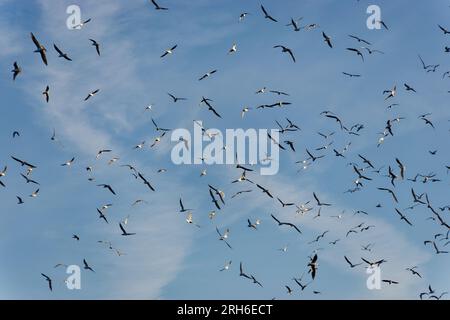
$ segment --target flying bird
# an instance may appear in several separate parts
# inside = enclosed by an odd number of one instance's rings
[[[264,14],[264,18],[267,19],[268,19],[274,22],[279,22],[271,16],[270,16],[262,4],[261,6],[261,10],[262,10]]]
[[[18,64],[16,60],[13,64],[14,69],[11,71],[13,74],[13,80],[15,80],[18,75],[22,72],[22,70]]]
[[[177,47],[177,45],[175,45],[170,48],[165,50],[165,52],[159,57],[162,58],[168,55],[168,54],[172,54],[173,52]]]
[[[86,260],[84,258],[83,261],[84,267],[82,267],[86,270],[91,270],[89,271],[95,272],[88,264]]]
[[[282,222],[272,214],[271,213],[271,217],[277,222],[278,226],[282,226],[285,225],[290,227],[294,229],[300,234],[302,234],[302,233],[298,227],[292,223],[286,222]]]
[[[47,65],[46,49],[36,38],[32,32],[31,34],[31,38],[37,49],[33,52],[39,53],[44,64]]]
[[[151,3],[155,6],[155,10],[168,10],[168,8],[159,6],[156,2],[155,0],[151,0]]]
[[[52,279],[50,277],[43,273],[40,274],[44,277],[48,284],[50,292],[51,290],[52,292]]]
[[[93,39],[88,39],[91,41],[91,45],[94,46],[99,57],[101,55],[100,52],[100,45],[97,41]]]
[[[100,91],[100,89],[97,89],[93,91],[88,94],[84,100],[85,101],[86,101],[92,97]]]
[[[322,31],[322,35],[324,40],[330,48],[333,48],[333,46],[331,42],[331,38],[328,36],[323,32]]]
[[[204,80],[204,79],[209,77],[213,74],[217,72],[217,70],[215,69],[213,70],[208,72],[203,75],[198,79],[199,81]]]
[[[61,57],[69,61],[73,61],[72,60],[67,54],[62,52],[56,45],[57,44],[53,44],[54,48],[57,52],[59,55],[59,57]]]
[[[96,186],[102,187],[109,190],[112,194],[116,195],[115,191],[114,191],[110,185],[106,184],[100,184]]]
[[[122,232],[123,233],[120,235],[125,236],[135,235],[137,233],[130,233],[125,230],[122,224],[123,223],[119,223],[119,226]]]
[[[284,53],[288,53],[291,57],[293,61],[293,62],[297,62],[296,61],[291,49],[286,47],[282,45],[276,45],[272,48],[282,48],[282,52]]]
[[[45,89],[42,93],[42,96],[43,94],[47,103],[49,102],[49,96],[50,98],[49,91],[49,86],[47,85]]]

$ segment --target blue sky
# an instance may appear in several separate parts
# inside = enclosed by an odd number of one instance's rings
[[[430,211],[423,206],[404,211],[412,203],[411,186],[419,193],[427,192],[434,207],[448,205],[449,125],[448,91],[450,83],[441,75],[450,68],[444,47],[450,43],[437,24],[450,28],[448,2],[368,1],[213,1],[158,1],[171,9],[166,12],[155,11],[149,1],[20,1],[0,0],[0,65],[2,72],[3,121],[0,130],[0,166],[9,165],[1,192],[0,299],[48,299],[272,299],[374,299],[387,298],[414,299],[431,284],[438,292],[450,289],[448,254],[435,255],[433,248],[422,243],[447,230],[429,219]],[[303,216],[295,214],[295,208],[283,208],[250,184],[230,184],[242,173],[233,166],[173,165],[169,156],[173,144],[167,135],[156,148],[148,148],[157,134],[150,121],[152,116],[161,127],[193,129],[193,120],[202,120],[207,128],[275,128],[275,120],[291,119],[303,129],[282,137],[294,141],[297,152],[281,151],[279,174],[265,177],[250,172],[249,178],[267,187],[286,202],[299,204],[311,200],[313,191],[333,206],[322,210],[321,218],[313,219],[318,208]],[[397,181],[398,208],[405,212],[414,228],[399,220],[390,196],[376,189],[391,185],[383,175],[390,164],[397,171],[396,156],[406,165],[408,179],[419,173],[435,172],[442,182],[432,183]],[[382,285],[382,290],[367,290],[365,268],[350,269],[342,256],[359,263],[361,256],[371,260],[386,258],[381,277],[401,282],[395,286]],[[294,162],[305,159],[305,148],[313,150],[325,142],[316,132],[335,131],[333,148],[340,150],[351,141],[345,159],[335,157],[332,148],[323,153],[327,156],[305,170]],[[381,175],[369,174],[373,179],[359,192],[346,194],[356,176],[347,162],[359,162],[358,153],[366,156],[378,167],[385,166]],[[58,263],[82,265],[84,257],[97,272],[82,272],[82,290],[66,290],[64,269],[52,267]],[[291,278],[302,276],[313,250],[320,248],[318,278],[302,293]],[[19,177],[23,170],[9,156],[13,155],[37,165],[31,177],[41,183],[39,195],[35,200],[27,196],[36,189]],[[226,205],[211,222],[207,214],[213,207],[208,194],[208,183],[221,188],[226,194]],[[364,123],[360,137],[344,134],[335,123],[319,114],[326,109],[338,114],[346,124]],[[260,104],[277,102],[279,98],[269,93],[256,96],[255,91],[263,87],[288,92],[290,107],[254,110]],[[344,48],[361,46],[347,35],[358,35],[386,54],[365,55],[365,62]],[[83,19],[93,19],[80,30],[66,29],[66,7],[78,3]],[[368,30],[366,7],[377,3],[389,30]],[[120,164],[133,163],[158,189],[152,194]],[[377,149],[378,133],[384,129],[387,119],[405,117],[394,125],[394,134]],[[49,66],[43,66],[28,33],[33,32],[48,50]],[[271,212],[302,227],[303,235],[278,227],[270,217]],[[304,17],[300,24],[318,23],[317,30],[295,32],[285,25],[292,18]],[[177,205],[181,196],[201,228],[187,224]],[[219,120],[198,104],[203,95],[212,99],[223,119]],[[396,84],[399,92],[392,101],[400,105],[389,110],[382,92]],[[239,276],[239,262],[264,285],[264,289]],[[230,230],[231,250],[219,241],[214,227]],[[345,238],[346,231],[362,222],[376,228]],[[114,204],[108,211],[109,225],[98,219],[96,208],[107,203]],[[132,237],[122,237],[117,223],[130,214],[127,230],[138,233]],[[420,54],[427,64],[441,64],[436,72],[425,73],[416,55]],[[293,49],[297,62],[272,47],[280,43]],[[107,240],[126,254],[120,257],[96,241]],[[57,57],[54,42],[75,60],[71,63]],[[10,70],[15,60],[24,70],[13,83]],[[417,116],[429,112],[436,129],[427,126]],[[258,231],[247,229],[247,219],[262,219]],[[54,282],[54,292],[48,290],[40,272],[50,275]],[[94,185],[109,182],[117,192],[117,197]],[[263,4],[278,23],[264,20],[259,5]],[[161,60],[160,55],[173,44],[179,44],[173,55]],[[101,45],[102,57],[98,57],[88,38],[96,39]],[[417,265],[423,279],[413,276],[405,268]],[[325,230],[331,230],[318,244],[307,244]],[[212,68],[219,71],[203,82],[197,79]],[[323,42],[321,31],[332,37],[333,50]],[[50,102],[46,104],[40,92],[50,85]],[[166,92],[189,99],[173,104]],[[249,188],[252,192],[230,200],[232,193]],[[96,151],[107,148],[114,151],[95,160]],[[92,165],[95,182],[89,182],[85,167]],[[86,94],[99,87],[100,93],[84,103]],[[363,252],[360,246],[375,242],[372,252]],[[363,77],[348,79],[341,72],[359,73]],[[227,260],[233,261],[229,271],[218,272]],[[405,81],[417,90],[416,94],[403,90]],[[77,157],[71,168],[59,166],[73,157]],[[243,106],[253,107],[242,120],[240,114]],[[251,12],[242,23],[237,22],[240,12]],[[144,150],[133,150],[133,146],[147,140]],[[226,54],[234,42],[239,50],[233,55]],[[145,199],[149,204],[130,206],[137,199]],[[369,212],[369,216],[352,215],[357,209]],[[121,159],[114,165],[106,164],[114,155]],[[24,197],[24,205],[16,205],[16,195]],[[153,111],[144,113],[144,107],[154,103]],[[50,140],[54,127],[59,143]],[[80,242],[70,239],[73,233],[80,235]],[[287,296],[285,284],[295,291]],[[450,222],[449,210],[441,215]],[[343,219],[331,218],[344,211]],[[207,176],[199,177],[202,169],[207,169]],[[15,129],[22,135],[12,140]],[[158,168],[167,168],[167,173],[157,173]],[[427,151],[439,149],[435,157]],[[340,238],[335,247],[328,242]],[[276,250],[287,245],[287,253]]]

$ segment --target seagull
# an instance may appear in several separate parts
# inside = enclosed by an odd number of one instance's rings
[[[384,99],[386,100],[388,99],[396,96],[397,89],[396,84],[393,88],[393,89],[386,90],[382,93],[384,94],[388,93],[388,96]]]
[[[34,52],[36,52],[40,53],[41,58],[44,64],[47,65],[46,48],[41,44],[39,42],[35,37],[33,33],[31,33],[31,38],[33,42],[37,48]]]
[[[21,175],[25,180],[26,178],[26,183],[29,184],[27,183],[32,183],[38,185],[40,184],[34,180],[31,179],[21,173]]]
[[[398,203],[398,200],[393,190],[392,190],[388,188],[385,188],[379,187],[376,189],[383,191],[389,192],[396,203]]]
[[[322,203],[318,198],[316,194],[313,191],[313,196],[316,201],[318,206],[331,206],[331,204],[326,203]]]
[[[247,15],[251,14],[247,12],[244,12],[240,14],[239,18],[239,22],[243,21]]]
[[[405,83],[404,84],[406,91],[414,91],[412,92],[416,93],[416,90],[412,87]]]
[[[157,131],[161,131],[166,132],[171,130],[169,129],[161,128],[157,125],[155,120],[152,117],[151,120],[154,126],[155,126],[155,130]]]
[[[45,97],[46,102],[48,103],[49,101],[49,86],[47,85],[45,89],[42,93],[42,95],[46,96]]]
[[[390,30],[389,29],[385,23],[384,21],[380,20],[376,21],[381,24],[381,26],[385,28],[386,30]]]
[[[67,54],[62,52],[56,45],[57,44],[53,44],[54,48],[57,52],[59,55],[59,57],[61,57],[69,61],[72,61],[72,59],[68,57],[68,55]]]
[[[230,49],[229,48],[228,54],[232,54],[236,52],[237,52],[237,45],[235,42]]]
[[[214,195],[211,189],[209,189],[209,193],[211,198],[212,198],[212,201],[215,205],[218,210],[222,210],[221,209],[217,200],[214,196]]]
[[[263,285],[257,280],[256,279],[252,274],[251,276],[251,280],[253,280],[253,283],[259,285],[261,287],[263,287]]]
[[[94,46],[99,57],[101,55],[100,52],[100,45],[97,41],[93,39],[88,39],[91,41],[91,45]]]
[[[268,14],[266,10],[262,4],[261,6],[261,10],[262,10],[264,14],[264,18],[267,19],[268,19],[274,22],[278,22],[278,21]]]
[[[444,35],[450,34],[450,31],[449,31],[440,25],[438,24],[439,29],[443,31],[444,33]]]
[[[102,149],[98,151],[96,157],[96,159],[100,159],[98,158],[104,153],[108,153],[112,151],[113,150],[107,149]]]
[[[328,36],[323,32],[322,31],[322,35],[324,39],[324,40],[330,48],[333,48],[333,46],[331,42],[331,38]]]
[[[368,48],[363,46],[363,47],[360,48],[362,49],[366,49],[367,51],[370,55],[374,53],[377,53],[384,54],[384,52],[379,50],[375,49]]]
[[[74,26],[73,29],[81,29],[83,26],[91,21],[91,18],[88,19],[82,22],[80,22],[80,24]]]
[[[19,66],[16,60],[13,64],[14,69],[11,71],[13,74],[13,80],[15,80],[18,74],[19,75],[22,71],[22,70]]]
[[[281,91],[275,90],[270,90],[269,92],[279,95],[289,96],[289,94]],[[289,123],[289,120],[288,121]]]
[[[354,39],[358,41],[358,42],[362,42],[368,45],[370,45],[372,44],[367,41],[358,37],[353,35],[349,35],[349,37]]]
[[[232,262],[231,260],[227,262],[226,263],[223,268],[218,271],[221,271],[229,270],[229,269],[231,266]]]
[[[411,226],[413,225],[411,223],[396,207],[395,210],[397,213],[401,218],[401,220],[403,220],[408,224]]]
[[[18,203],[19,205],[24,203],[24,202],[21,197],[17,196],[16,197],[18,201],[17,205]]]
[[[278,226],[282,226],[284,225],[294,228],[298,233],[302,234],[302,233],[298,227],[291,223],[286,222],[282,222],[276,218],[272,213],[271,216],[278,224]]]
[[[51,292],[52,290],[52,282],[51,278],[46,275],[42,273],[41,274],[45,279],[48,283],[48,285]]]
[[[37,167],[25,161],[19,159],[13,156],[10,157],[17,162],[18,162],[22,165],[20,166],[28,166],[26,167],[31,168],[35,169]]]
[[[358,49],[354,48],[346,48],[346,50],[353,52],[357,53],[356,54],[362,58],[362,61],[364,61],[364,57],[362,53]]]
[[[201,76],[198,80],[200,81],[208,77],[217,72],[217,70],[215,69],[213,70],[208,72]]]
[[[93,272],[95,272],[88,264],[86,260],[84,258],[83,260],[84,268],[85,270],[89,270]]]
[[[90,98],[92,97],[100,91],[100,89],[97,89],[89,93],[85,99],[83,100],[86,101]]]
[[[232,249],[231,245],[227,242],[229,231],[229,229],[226,229],[225,233],[222,235],[218,228],[216,226],[216,231],[219,235],[219,239],[220,241],[224,241],[225,244],[231,249]]]
[[[241,194],[246,193],[252,192],[252,190],[241,190],[243,191],[239,191],[235,193],[235,194],[231,196],[232,199]]]
[[[181,212],[181,213],[193,210],[194,209],[186,209],[183,204],[181,197],[179,200],[180,208],[181,208],[179,212]]]
[[[361,258],[362,260],[363,261],[371,267],[378,266],[378,267],[383,263],[388,262],[384,259],[374,262],[371,262],[363,258]]]
[[[164,53],[159,57],[162,58],[169,54],[172,54],[173,52],[177,47],[177,45],[175,45],[169,49],[166,49]]]
[[[293,291],[289,286],[285,285],[285,287],[287,290],[287,294],[291,295]]]
[[[151,0],[151,3],[155,6],[155,10],[168,10],[168,8],[162,7],[161,7],[157,4],[155,0]]]
[[[205,103],[208,108],[208,110],[212,111],[217,117],[222,118],[220,114],[214,109],[210,103],[210,101],[211,101],[213,100],[203,97],[202,98],[202,99],[200,103]]]
[[[115,191],[114,191],[110,185],[106,184],[100,184],[96,186],[102,187],[109,190],[112,194],[116,195]]]
[[[2,177],[6,176],[7,168],[7,167],[6,165],[2,171],[0,171],[0,177]]]
[[[277,199],[279,201],[283,208],[287,206],[292,206],[295,204],[293,203],[284,203],[278,196]]]
[[[242,262],[240,262],[240,272],[239,276],[245,277],[246,278],[251,279],[250,275],[249,277],[245,272],[244,274]]]
[[[301,29],[298,25],[297,23],[292,17],[290,23],[285,26],[292,26],[296,32],[300,31]],[[300,18],[296,21],[299,21],[303,19],[302,18]]]
[[[399,284],[399,282],[392,280],[381,280],[381,281],[389,284],[390,285],[395,284]]]
[[[353,74],[345,72],[343,72],[341,73],[351,78],[356,77],[361,77],[361,75],[359,74]]]
[[[395,159],[399,167],[400,171],[400,176],[403,180],[404,179],[406,168],[397,157],[396,159]]]
[[[32,192],[33,193],[29,196],[33,198],[37,197],[39,190],[38,188],[36,191]]]
[[[345,255],[344,257],[345,259],[348,264],[349,264],[350,268],[355,268],[357,266],[361,265],[362,263],[357,264],[353,264]]]
[[[291,57],[293,61],[293,62],[297,62],[296,61],[291,49],[286,47],[282,45],[276,45],[272,48],[282,48],[282,52],[285,53],[289,53],[289,54]]]
[[[249,107],[244,107],[241,112],[241,117],[243,120],[245,113],[246,113],[253,108]]]
[[[196,227],[200,228],[200,225],[197,224],[193,222],[193,216],[192,212],[189,212],[187,218],[186,217],[186,222],[190,224],[194,224]]]
[[[155,191],[154,187],[152,186],[148,180],[146,180],[146,178],[140,173],[138,173],[138,177],[143,181],[146,186],[153,191]]]
[[[249,218],[248,220],[247,218],[247,221],[248,225],[246,225],[250,228],[254,228],[252,229],[258,230],[257,227],[260,223],[260,220],[258,219],[254,222],[256,223],[252,223]]]
[[[97,212],[99,213],[99,218],[102,219],[107,223],[109,223],[106,217],[102,211],[103,210],[101,210],[97,208]]]
[[[273,198],[273,197],[269,190],[265,188],[258,184],[256,184],[257,187],[262,190],[262,192],[266,194],[271,198]]]
[[[419,278],[423,278],[422,277],[415,269],[418,267],[416,266],[410,268],[406,268],[407,271],[410,271],[413,275],[417,275]]]
[[[307,266],[311,269],[308,270],[308,273],[311,273],[312,279],[314,280],[317,270],[318,265],[317,261],[318,257],[316,253],[311,259]]]
[[[60,165],[63,166],[71,166],[74,161],[75,161],[75,157],[72,158],[72,159]]]
[[[175,96],[169,93],[167,94],[172,98],[174,103],[177,103],[175,102],[179,101],[188,100],[185,98],[179,97],[175,97]]]
[[[119,226],[122,232],[123,233],[120,235],[125,236],[135,235],[137,233],[130,233],[126,232],[121,222],[120,224],[119,222]]]

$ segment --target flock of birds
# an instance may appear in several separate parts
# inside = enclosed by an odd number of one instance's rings
[[[349,155],[351,141],[343,149],[333,148],[334,136],[357,137],[363,134],[365,126],[361,123],[350,124],[333,112],[324,110],[319,115],[330,121],[330,126],[336,126],[334,130],[319,130],[318,134],[323,138],[324,145],[305,148],[302,159],[296,162],[302,170],[318,165],[323,157],[350,159],[348,165],[354,172],[353,185],[345,193],[353,194],[362,190],[376,178],[386,183],[376,187],[380,197],[386,195],[385,201],[391,201],[394,208],[393,214],[410,227],[416,226],[421,218],[414,219],[406,212],[419,209],[428,214],[422,220],[432,220],[436,232],[423,242],[436,255],[448,255],[450,228],[449,221],[450,205],[433,203],[430,194],[425,191],[417,192],[431,182],[444,184],[445,177],[433,172],[427,173],[408,173],[406,159],[394,158],[392,163],[376,163],[364,154]],[[259,192],[261,197],[268,197],[280,205],[282,209],[294,208],[297,215],[315,214],[314,219],[319,218],[332,204],[315,192],[311,194],[311,198],[303,203],[286,202],[272,190],[256,181],[258,178],[252,165],[237,164],[236,169],[240,176],[230,184],[244,186],[231,196],[229,201],[236,201],[241,195]],[[292,283],[284,284],[285,292],[290,295],[297,291],[302,292],[312,285],[319,273],[320,249],[312,252],[301,276],[292,278]],[[35,199],[39,195],[40,183],[33,178],[33,173],[40,168],[30,159],[23,159],[16,155],[10,155],[11,162],[0,172],[0,185],[7,190],[8,166],[16,164],[25,170],[20,174],[24,183],[36,186],[30,197]],[[285,122],[274,120],[281,137],[279,141],[269,137],[284,152],[301,153],[291,135],[301,132],[301,128],[291,119],[285,117]],[[306,243],[335,246],[343,239],[377,227],[363,222],[348,230],[344,235],[332,239],[333,230],[325,230]],[[364,62],[368,55],[386,53],[372,47],[371,42],[354,35],[349,35],[356,45],[345,49]],[[225,192],[219,187],[208,184],[208,195],[212,204],[208,216],[211,221],[226,204]],[[385,127],[381,131],[376,144],[378,148],[388,139],[394,139],[397,128],[404,117],[387,118]],[[341,258],[347,263],[349,268],[378,266],[389,262],[384,259],[370,260],[363,256],[358,259],[345,255]],[[131,164],[119,165],[128,169],[134,178],[151,192],[157,192],[156,184],[145,177],[144,173]],[[237,20],[241,23],[249,16],[266,19],[268,23],[280,23],[262,4],[258,12],[242,12]],[[274,212],[268,217],[277,227],[290,229],[302,237],[302,226],[282,219]],[[321,28],[317,23],[302,24],[302,19],[291,18],[286,25],[294,32],[306,32]],[[151,149],[155,147],[171,129],[159,127],[155,119],[151,119],[157,135],[152,144],[143,141],[132,148],[143,149],[147,143]],[[32,32],[30,38],[43,64],[48,65],[48,57],[53,55]],[[388,105],[388,110],[398,106],[397,95],[400,89],[395,85],[380,93]],[[286,101],[278,102],[243,108],[240,113],[242,119],[251,109],[277,108],[281,110],[292,103]],[[118,194],[111,184],[95,183],[92,166],[85,166],[90,181],[113,197]],[[244,268],[244,262],[239,262],[239,276],[262,288],[265,283]],[[409,207],[403,208],[396,189],[398,184],[408,184],[410,189]],[[178,211],[186,216],[186,223],[201,227],[194,218],[194,209],[187,208],[180,196]],[[447,292],[436,292],[431,285],[417,296],[421,299],[441,299]],[[199,104],[204,107],[220,120],[222,115],[209,98],[203,96]],[[219,240],[232,250],[229,227],[222,230],[215,226]],[[253,93],[260,95],[271,94],[289,99],[289,93],[264,87]],[[117,224],[117,230],[123,237],[134,236],[137,233],[127,231],[129,216]],[[322,29],[320,33],[326,47],[330,50],[336,50],[335,42],[339,42]],[[56,56],[70,63],[73,59],[60,45],[52,44]],[[436,130],[429,112],[417,117],[425,125],[424,130]],[[105,223],[109,223],[107,211],[113,204],[109,203],[97,208],[98,217]],[[285,45],[278,44],[272,47],[279,50],[295,63],[295,52]],[[427,65],[419,54],[417,55],[423,70],[428,73],[438,72],[439,64]],[[410,273],[412,277],[422,278],[419,266],[405,266],[405,273]],[[263,219],[252,220],[248,217],[245,222],[249,229],[259,230]],[[22,69],[17,61],[13,63],[13,81],[20,81]],[[159,56],[164,59],[180,50],[175,43]],[[99,241],[120,256],[126,254],[113,246],[110,241]],[[101,44],[93,39],[89,39],[97,55],[101,58]],[[44,101],[48,103],[51,98],[51,88],[47,85],[42,93]],[[49,289],[53,291],[52,278],[46,272],[41,274]],[[404,91],[414,95],[418,91],[411,84],[403,83]],[[374,243],[360,245],[362,252],[369,253],[374,250]],[[61,167],[72,167],[77,160],[75,156],[61,163]],[[169,8],[161,6],[154,0],[150,0],[155,10],[171,12]],[[202,81],[214,75],[218,69],[213,69],[199,77],[197,81]],[[96,160],[111,153],[112,149],[101,149],[95,156]],[[85,95],[85,101],[95,98],[101,89],[95,89]],[[383,278],[382,282],[388,285],[401,285],[396,279]],[[168,93],[169,99],[175,103],[188,99]],[[203,134],[213,138],[215,133],[201,125]],[[219,271],[224,272],[229,270],[233,264],[230,259]],[[449,36],[450,31],[438,24],[437,31]],[[227,54],[236,54],[239,50],[237,44],[233,44]],[[363,75],[343,71],[343,76],[359,78]],[[17,205],[23,205],[27,199],[17,194]],[[83,265],[85,270],[95,272],[84,258]],[[120,161],[119,156],[108,160],[109,166]],[[20,130],[13,131],[12,138],[17,140],[21,135]],[[137,199],[132,206],[147,203],[146,199]],[[450,165],[443,164],[439,171],[450,171]],[[353,215],[369,215],[368,211],[358,210]],[[87,23],[95,23],[88,19],[76,27],[85,27]],[[80,241],[80,234],[72,234],[73,241]],[[388,33],[389,29],[384,21],[379,22]],[[160,167],[157,172],[162,175],[168,170]],[[53,129],[52,142],[59,142]],[[339,214],[331,218],[343,219],[345,215]],[[429,150],[430,155],[436,155],[439,150]],[[278,250],[283,253],[289,250],[286,246]],[[450,71],[446,71],[442,77],[450,77]],[[200,176],[205,176],[208,171],[202,170]],[[189,142],[184,140],[185,146],[189,150]],[[151,112],[151,104],[144,109]],[[323,293],[313,289],[314,295]],[[384,208],[380,202],[376,208]],[[449,48],[445,46],[445,52],[450,52]],[[56,264],[56,268],[65,264]]]

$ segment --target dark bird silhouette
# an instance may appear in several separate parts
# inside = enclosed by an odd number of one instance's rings
[[[287,222],[282,222],[276,218],[272,213],[271,216],[276,222],[277,222],[279,226],[283,226],[284,225],[294,228],[298,233],[302,234],[302,233],[298,227],[291,223]]]
[[[18,75],[22,72],[22,70],[19,66],[16,60],[13,64],[14,69],[11,71],[13,74],[13,80],[15,80]]]
[[[264,14],[264,18],[267,19],[268,19],[274,22],[279,22],[271,16],[270,16],[262,4],[261,6],[261,10],[262,10]]]
[[[33,52],[39,53],[44,64],[47,65],[46,49],[36,38],[32,32],[31,34],[31,38],[37,49]]]
[[[48,276],[43,273],[40,274],[45,278],[45,279],[48,283],[48,285],[51,292],[52,290],[52,279]]]
[[[96,186],[102,187],[109,190],[112,194],[116,195],[115,191],[114,191],[110,185],[106,184],[100,184]]]
[[[130,233],[125,230],[122,224],[123,223],[119,223],[119,226],[122,232],[123,233],[120,235],[125,236],[135,235],[137,233]]]
[[[85,270],[89,270],[93,272],[95,272],[88,264],[86,260],[84,258],[83,260],[84,268]]]
[[[91,41],[91,45],[94,46],[99,57],[101,55],[100,52],[100,45],[97,41],[93,39],[88,39]]]
[[[295,58],[291,49],[286,47],[282,45],[277,45],[272,48],[282,48],[282,52],[284,53],[288,53],[291,57],[294,63],[295,62],[296,62]]]
[[[151,0],[151,3],[155,6],[155,10],[168,10],[168,8],[159,6],[156,2],[155,0]]]
[[[59,55],[59,57],[61,57],[69,61],[72,61],[72,59],[65,53],[60,50],[56,45],[55,43],[54,46],[53,44],[55,50],[56,50]]]

